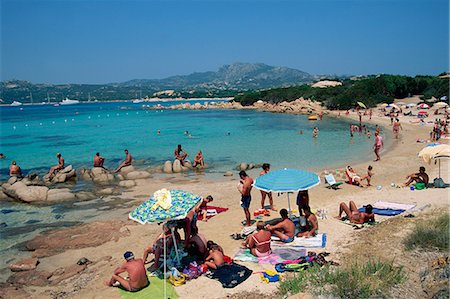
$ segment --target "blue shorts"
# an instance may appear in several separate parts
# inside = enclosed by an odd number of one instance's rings
[[[294,241],[294,237],[290,237],[287,239],[281,239],[282,242],[286,243],[290,243]]]
[[[245,209],[248,209],[250,205],[251,199],[251,195],[242,195],[241,198],[241,207]]]

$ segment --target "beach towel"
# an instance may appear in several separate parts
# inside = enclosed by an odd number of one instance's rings
[[[382,209],[404,210],[408,210],[412,209],[417,205],[415,204],[406,204],[390,202],[379,201],[373,204],[374,209],[375,208]]]
[[[158,298],[164,298],[164,280],[157,277],[149,277],[150,285],[145,288],[136,292],[130,292],[123,289],[119,288],[119,292],[120,296],[124,299],[135,299]],[[166,285],[167,289],[167,297],[172,299],[179,298],[174,288],[168,281]]]
[[[326,245],[326,234],[317,234],[316,236],[308,238],[300,237],[302,238],[296,237],[295,237],[293,242],[287,243],[282,242],[276,237],[272,237],[272,241],[276,241],[271,243],[272,250],[279,248],[324,248]]]
[[[234,259],[235,261],[250,262],[264,264],[273,264],[281,263],[287,260],[294,260],[304,256],[306,256],[306,249],[302,248],[294,248],[274,248],[271,254],[267,256],[263,257],[257,257],[252,254],[249,249],[240,248],[235,255]]]
[[[377,215],[388,216],[394,216],[402,213],[406,211],[402,209],[385,209],[373,208],[373,213]],[[365,212],[365,208],[364,207],[357,210],[360,212]]]
[[[368,222],[361,224],[357,224],[350,222],[350,220],[348,218],[344,217],[343,218],[341,222],[345,224],[350,225],[355,229],[361,229],[363,228],[372,226],[377,224],[380,223],[376,221],[374,222]]]
[[[220,213],[224,212],[228,210],[228,208],[217,207],[215,206],[209,206],[208,204],[207,209],[207,219],[209,219]],[[203,218],[203,216],[202,215],[198,215],[198,220],[202,220]]]
[[[216,280],[220,282],[224,288],[233,288],[245,281],[251,275],[253,271],[244,266],[234,263],[230,264],[225,264],[217,270],[211,270],[211,274],[206,274],[206,277]]]

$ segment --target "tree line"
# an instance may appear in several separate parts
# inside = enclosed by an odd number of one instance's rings
[[[422,95],[423,100],[429,99],[433,96],[439,98],[445,96],[449,96],[449,77],[421,76],[412,77],[395,75],[379,75],[367,77],[363,79],[347,79],[342,81],[342,85],[324,88],[315,88],[308,85],[304,85],[243,93],[236,96],[235,100],[245,106],[251,105],[257,101],[260,100],[272,103],[287,102],[293,101],[301,97],[322,102],[328,109],[350,109],[354,107],[357,101],[361,101],[369,107],[373,107],[381,103],[392,103],[394,99],[399,99],[414,95]]]

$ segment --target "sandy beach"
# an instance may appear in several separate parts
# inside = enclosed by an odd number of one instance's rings
[[[242,228],[241,222],[245,216],[239,205],[240,196],[236,188],[238,179],[237,172],[231,177],[224,177],[220,180],[211,180],[204,176],[189,177],[174,175],[137,180],[138,185],[121,195],[121,207],[107,213],[107,217],[100,217],[95,221],[110,221],[115,223],[112,239],[93,247],[71,249],[41,258],[37,270],[53,272],[59,268],[67,269],[75,264],[80,258],[85,257],[94,262],[78,273],[48,286],[26,286],[22,288],[4,287],[0,294],[2,298],[16,298],[28,296],[35,298],[121,298],[116,288],[103,286],[103,281],[110,278],[112,272],[123,261],[122,254],[129,249],[140,258],[145,247],[149,246],[161,229],[158,225],[141,225],[128,219],[128,213],[160,188],[180,189],[204,196],[211,194],[214,198],[214,205],[230,209],[212,218],[207,222],[199,222],[198,227],[208,240],[213,240],[222,246],[226,254],[233,257],[242,242],[231,239],[230,234],[240,232]],[[348,256],[365,234],[376,234],[377,230],[386,230],[385,224],[357,231],[332,217],[338,214],[339,203],[353,200],[358,206],[383,201],[414,204],[418,207],[429,206],[420,213],[429,213],[437,209],[448,209],[449,189],[437,189],[433,188],[419,191],[412,191],[408,188],[391,188],[391,183],[401,184],[405,179],[405,175],[418,171],[419,166],[425,166],[431,182],[438,175],[438,166],[425,164],[416,154],[427,144],[415,142],[418,138],[427,140],[431,126],[427,124],[423,126],[409,122],[417,120],[411,117],[399,116],[403,128],[398,139],[393,139],[391,146],[381,152],[381,161],[373,162],[374,153],[368,151],[365,162],[356,164],[348,161],[359,174],[365,174],[368,165],[373,165],[372,187],[362,188],[345,184],[338,190],[327,189],[323,183],[309,191],[311,209],[324,209],[328,211],[328,219],[319,220],[320,232],[328,234],[326,248],[317,251],[331,252],[330,259],[339,262],[348,261]],[[217,281],[201,277],[175,289],[180,298],[222,298],[226,297],[239,298],[250,297],[248,293],[261,293],[268,298],[274,298],[278,283],[267,284],[262,282],[257,274],[252,276],[234,289],[224,289]],[[378,124],[383,127],[382,135],[391,134],[392,129],[389,118],[379,115],[375,110],[371,121],[367,116],[362,117],[364,123]],[[412,273],[404,288],[405,294],[417,298],[421,297],[421,288],[415,273]],[[250,211],[258,209],[260,205],[260,192],[253,187]],[[274,203],[277,209],[287,208],[287,198],[285,194],[278,196],[274,193]],[[401,250],[384,253],[395,263],[404,264]],[[441,173],[445,182],[450,182],[448,161],[443,160],[441,164]],[[255,271],[266,269],[273,269],[273,266],[249,263],[240,263]],[[406,224],[395,228],[395,234],[404,235],[410,226]],[[348,117],[358,121],[358,116],[354,111],[347,117],[342,111],[340,118]],[[248,172],[253,179],[259,175],[260,169],[253,169]],[[279,216],[277,212],[272,212],[271,216],[262,220],[270,220]],[[385,217],[377,217],[381,221],[396,221]],[[338,111],[331,111],[331,115],[338,117]],[[295,196],[291,196],[291,204],[295,204]],[[403,219],[401,215],[392,218]]]

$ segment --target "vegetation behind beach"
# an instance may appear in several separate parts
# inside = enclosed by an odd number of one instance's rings
[[[274,103],[278,103],[284,101],[293,101],[301,97],[318,101],[323,102],[326,107],[332,109],[348,109],[353,108],[357,100],[364,102],[369,107],[373,107],[380,103],[392,103],[395,98],[404,98],[413,95],[422,94],[424,100],[429,99],[433,96],[437,98],[444,96],[449,96],[449,79],[430,76],[420,76],[412,77],[393,75],[380,75],[356,80],[352,79],[344,80],[341,85],[333,87],[323,88],[316,88],[306,85],[284,88],[279,88],[241,94],[235,97],[235,101],[239,102],[243,105],[250,105],[259,100]]]

